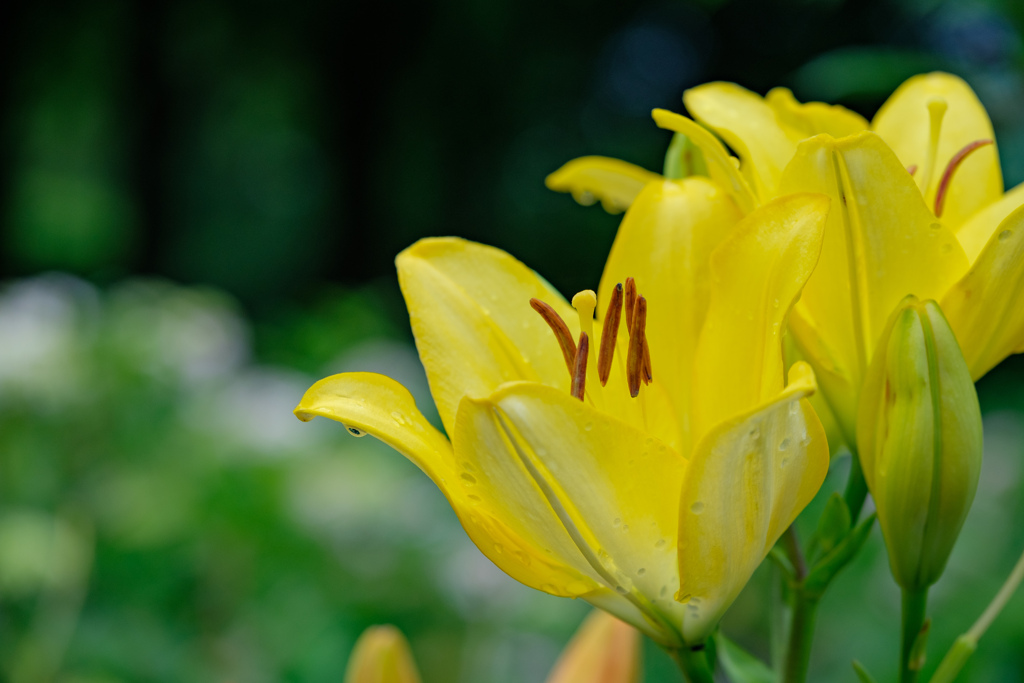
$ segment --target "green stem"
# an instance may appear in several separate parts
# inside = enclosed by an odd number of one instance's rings
[[[849,509],[852,523],[856,525],[867,496],[868,490],[862,467],[856,449],[851,446],[851,467],[844,495],[845,500]]]
[[[709,666],[704,646],[700,645],[695,648],[690,647],[668,650],[669,654],[676,662],[688,683],[714,683],[713,673]]]
[[[793,570],[793,579],[791,589],[791,621],[788,636],[788,642],[783,671],[783,683],[802,683],[806,680],[814,632],[817,604],[817,600],[807,595],[803,587],[803,582],[807,575],[807,565],[794,527],[790,526],[781,538],[782,546],[788,557]]]
[[[931,679],[931,683],[952,683],[976,648],[978,641],[1008,602],[1024,579],[1024,554],[1022,554],[1002,587],[993,600],[968,632],[957,639],[953,646],[945,656]]]
[[[912,667],[912,656],[915,643],[924,623],[927,601],[928,587],[920,589],[902,589],[902,622],[900,672],[899,683],[917,683],[919,672],[917,668]]]
[[[816,618],[817,600],[809,597],[798,586],[793,593],[792,616],[789,635],[789,643],[786,655],[782,679],[783,683],[802,683],[806,682]]]

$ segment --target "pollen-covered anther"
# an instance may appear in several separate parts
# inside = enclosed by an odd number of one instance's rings
[[[981,139],[969,143],[956,153],[950,160],[942,176],[938,185],[935,197],[934,213],[936,217],[941,217],[944,207],[945,199],[954,174],[957,169],[970,154],[982,147],[993,144],[993,139]]]
[[[602,386],[606,385],[610,375],[621,316],[623,297],[623,287],[620,282],[613,290],[603,325],[598,358],[598,374]]]
[[[638,296],[635,301],[633,314],[627,317],[632,318],[630,329],[630,337],[626,364],[627,382],[631,396],[635,398],[639,393],[641,381],[649,374],[645,368],[646,349],[645,330],[647,311],[647,302],[643,296]]]
[[[567,324],[555,310],[548,304],[533,297],[530,302],[532,308],[537,311],[552,330],[560,347],[568,370],[572,377],[576,364],[577,348]]]
[[[579,339],[575,361],[575,365],[572,373],[571,392],[572,396],[582,401],[584,399],[585,391],[587,366],[589,347],[589,341],[588,336],[585,332],[581,332]]]

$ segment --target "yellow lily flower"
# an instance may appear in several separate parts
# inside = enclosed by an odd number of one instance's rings
[[[584,290],[569,304],[533,271],[500,250],[455,238],[422,239],[395,259],[414,335],[448,439],[424,419],[408,391],[386,376],[354,372],[325,378],[310,388],[294,412],[303,421],[319,415],[343,422],[353,434],[374,434],[417,464],[445,494],[471,539],[497,566],[522,583],[554,595],[580,597],[626,621],[670,649],[703,642],[781,534],[818,491],[828,467],[828,448],[821,425],[806,399],[815,391],[814,375],[804,362],[791,368],[787,386],[780,339],[788,314],[817,261],[829,201],[819,195],[795,195],[768,202],[743,219],[727,193],[705,178],[668,181],[656,177],[633,198],[611,252],[597,295]]]
[[[695,121],[661,109],[653,113],[659,126],[687,135],[704,156],[709,174],[745,212],[772,198],[796,192],[824,193],[834,200],[826,227],[821,263],[809,281],[790,321],[800,353],[812,364],[847,442],[855,443],[856,407],[865,372],[889,314],[907,294],[939,301],[957,337],[975,381],[1010,354],[1024,352],[1024,307],[1014,304],[1024,279],[1024,183],[1005,194],[991,124],[983,107],[965,81],[946,73],[915,76],[899,87],[870,123],[843,107],[797,102],[788,90],[776,87],[763,98],[732,83],[711,83],[687,91],[683,100],[695,119],[722,138],[741,158],[731,158],[722,143]],[[548,182],[552,187],[600,198],[623,181],[595,176],[582,161],[556,172]]]
[[[638,683],[640,670],[640,651],[639,634],[634,628],[603,612],[595,610],[586,618],[564,650],[547,678],[545,683]],[[397,628],[385,625],[368,628],[358,639],[349,659],[344,683],[420,683],[421,679],[407,641]]]

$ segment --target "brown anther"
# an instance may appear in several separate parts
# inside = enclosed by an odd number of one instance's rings
[[[628,276],[625,281],[625,286],[624,297],[627,325],[627,330],[632,330],[633,322],[633,315],[635,307],[635,303],[637,298],[637,289],[634,278]]]
[[[610,374],[621,316],[623,293],[623,287],[620,282],[613,290],[603,325],[598,360],[598,374],[602,386],[606,385]]]
[[[532,308],[537,311],[552,330],[561,349],[569,374],[573,375],[576,362],[577,351],[576,346],[568,327],[564,321],[550,305],[533,297],[530,302]]]
[[[644,373],[645,351],[646,346],[645,339],[645,329],[647,313],[647,301],[642,295],[636,298],[630,331],[630,337],[626,363],[627,381],[631,397],[638,397],[642,377]]]
[[[918,170],[918,166],[917,164],[913,164],[907,167],[907,169],[909,175],[914,176],[917,170]]]
[[[937,188],[935,199],[934,212],[936,217],[940,217],[943,211],[946,195],[952,179],[953,174],[966,158],[974,151],[986,145],[993,144],[993,140],[989,139],[980,139],[972,142],[966,145],[953,156],[949,162],[941,178]]]
[[[586,377],[589,346],[588,336],[585,332],[581,332],[579,339],[578,348],[575,359],[575,365],[572,373],[571,392],[572,396],[582,401],[585,394]]]

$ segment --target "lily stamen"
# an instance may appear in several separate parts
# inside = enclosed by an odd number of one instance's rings
[[[589,343],[588,336],[585,332],[581,332],[577,349],[575,364],[572,375],[571,390],[571,395],[576,398],[582,401],[584,399],[585,391],[587,365],[589,348]]]
[[[949,162],[938,185],[935,197],[934,213],[936,217],[941,217],[944,207],[945,198],[953,176],[956,170],[971,153],[980,148],[987,145],[993,144],[993,139],[981,139],[972,142],[966,145],[953,156]]]
[[[627,328],[632,336],[634,312],[636,304],[638,293],[634,278],[627,276],[625,288],[625,306],[627,318]],[[643,338],[643,353],[644,357],[642,369],[642,377],[645,384],[650,384],[653,379],[649,349],[647,345],[646,337]]]
[[[638,397],[641,381],[647,373],[644,368],[645,356],[645,329],[647,313],[647,302],[643,296],[638,296],[631,316],[632,320],[626,366],[628,387],[632,397]]]
[[[577,352],[577,348],[567,325],[557,312],[548,304],[533,297],[529,302],[533,309],[538,312],[552,330],[560,347],[568,370],[571,376],[574,376]]]
[[[604,321],[598,357],[598,374],[602,386],[606,385],[610,374],[621,316],[623,297],[623,286],[619,282],[613,291]]]

